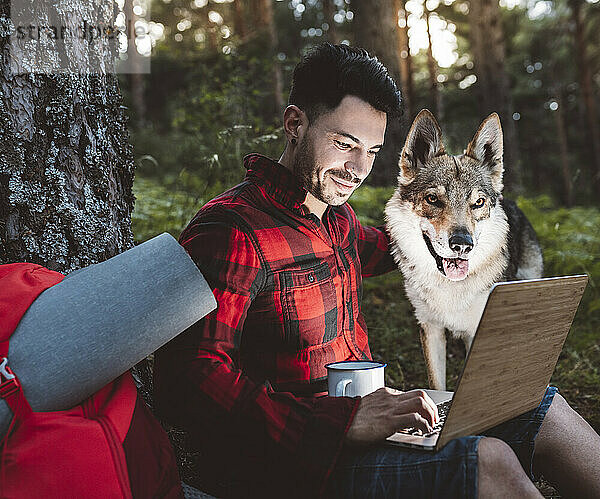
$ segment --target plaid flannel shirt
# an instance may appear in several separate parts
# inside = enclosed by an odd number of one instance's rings
[[[371,358],[365,322],[361,314],[362,277],[381,274],[396,268],[389,251],[389,238],[382,228],[362,227],[349,204],[327,208],[321,220],[302,206],[307,193],[290,171],[273,160],[254,153],[243,160],[248,171],[244,181],[206,204],[181,234],[180,241],[202,271],[213,291],[219,307],[156,354],[155,390],[158,407],[165,415],[188,428],[199,453],[204,488],[225,496],[305,495],[314,496],[323,491],[357,407],[360,399],[319,396],[327,390],[325,364],[336,361]]]

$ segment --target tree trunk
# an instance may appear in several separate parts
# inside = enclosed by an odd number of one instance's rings
[[[410,53],[408,30],[408,15],[405,6],[404,0],[395,0],[395,9],[398,14],[398,23],[399,27],[396,30],[398,42],[398,52],[402,91],[404,103],[404,113],[405,121],[411,121],[414,117],[413,112],[414,94],[412,70],[412,59]]]
[[[278,44],[278,39],[277,30],[274,21],[273,0],[252,0],[252,10],[256,28],[255,32],[256,44],[261,56],[267,55],[271,65],[272,84],[270,90],[269,101],[265,106],[266,112],[264,118],[268,122],[274,119],[280,120],[285,106],[285,102],[283,96],[283,79],[281,66],[277,56]]]
[[[283,97],[283,79],[281,67],[279,60],[277,57],[278,39],[277,31],[274,20],[274,16],[272,0],[262,0],[262,8],[264,15],[264,26],[268,32],[270,43],[270,53],[272,57],[273,65],[273,89],[275,109],[276,116],[280,116],[283,112],[285,104]]]
[[[369,2],[359,1],[352,4],[354,13],[353,27],[356,45],[367,49],[371,55],[375,55],[387,68],[390,75],[397,82],[401,82],[401,75],[396,43],[389,43],[396,40],[398,27],[395,0],[379,0],[375,2]],[[385,137],[385,144],[381,151],[378,155],[368,182],[375,185],[391,185],[395,183],[398,172],[398,159],[403,143],[404,136],[400,118],[392,121],[388,121]]]
[[[430,100],[432,107],[432,111],[439,121],[443,121],[441,105],[440,99],[441,99],[440,93],[438,89],[437,74],[437,63],[433,56],[432,45],[432,40],[430,30],[430,19],[431,11],[424,4],[424,8],[426,23],[426,27],[428,40],[427,61],[429,76],[429,86]]]
[[[247,31],[246,27],[244,7],[241,0],[234,0],[233,6],[234,8],[234,23],[235,31],[238,37],[243,41],[247,35]]]
[[[567,131],[564,116],[562,109],[563,104],[560,90],[558,91],[554,97],[559,107],[553,112],[557,129],[557,134],[560,152],[561,170],[563,178],[564,194],[564,198],[566,206],[569,207],[573,206],[573,187],[572,176],[569,163],[568,154],[568,148]]]
[[[13,74],[10,68],[9,39],[3,36],[0,45],[3,57],[0,66],[0,118],[2,125],[0,137],[0,263],[15,262],[33,262],[64,273],[110,258],[132,246],[131,213],[134,201],[132,190],[134,167],[132,149],[128,142],[128,132],[117,79],[115,74],[90,74],[82,69],[91,69],[92,55],[102,59],[106,54],[100,49],[89,55],[95,45],[82,46],[75,43],[54,59],[68,65],[79,65],[80,71],[49,74]],[[42,25],[46,14],[43,10],[55,8],[65,26],[69,23],[65,13],[75,11],[72,7],[61,12],[56,6],[39,3],[30,18]],[[83,19],[97,23],[94,1],[78,0],[76,10]],[[4,0],[0,5],[3,17],[9,17],[9,4]],[[111,62],[105,65],[110,70]]]
[[[575,35],[576,58],[580,83],[582,90],[585,114],[588,129],[587,133],[593,157],[594,166],[591,170],[591,176],[594,180],[597,192],[600,193],[600,133],[597,115],[595,97],[594,97],[592,77],[587,51],[584,22],[581,10],[582,0],[570,0],[569,4],[571,8],[572,16],[575,27]]]
[[[513,118],[513,110],[509,77],[505,67],[505,47],[498,0],[471,0],[469,13],[475,69],[478,81],[477,86],[479,93],[481,119],[494,111],[500,115],[503,130],[504,142],[505,185],[514,194],[519,194],[523,191],[522,176],[522,170],[520,161],[516,128]]]

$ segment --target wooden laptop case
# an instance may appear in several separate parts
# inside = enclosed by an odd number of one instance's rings
[[[479,434],[483,431],[534,408],[540,403],[556,364],[588,280],[586,275],[524,281],[500,283],[493,288],[485,308],[463,372],[458,382],[449,413],[435,448],[440,448],[451,439],[467,435]]]

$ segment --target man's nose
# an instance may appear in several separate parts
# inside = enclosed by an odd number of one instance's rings
[[[370,162],[366,155],[358,154],[353,157],[353,158],[346,161],[344,165],[347,172],[351,174],[362,181],[366,178],[369,173],[370,169]]]

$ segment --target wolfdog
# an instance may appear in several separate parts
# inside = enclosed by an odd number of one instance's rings
[[[503,181],[503,136],[499,116],[494,112],[483,121],[463,154],[456,156],[447,154],[442,143],[441,129],[431,112],[424,109],[416,117],[409,131],[399,161],[398,186],[385,208],[385,219],[392,242],[392,253],[404,276],[406,293],[414,308],[416,317],[421,327],[421,340],[431,388],[444,390],[446,385],[446,328],[463,341],[468,352],[490,290],[494,282],[542,277],[543,268],[542,253],[533,227],[515,203],[502,197]]]

